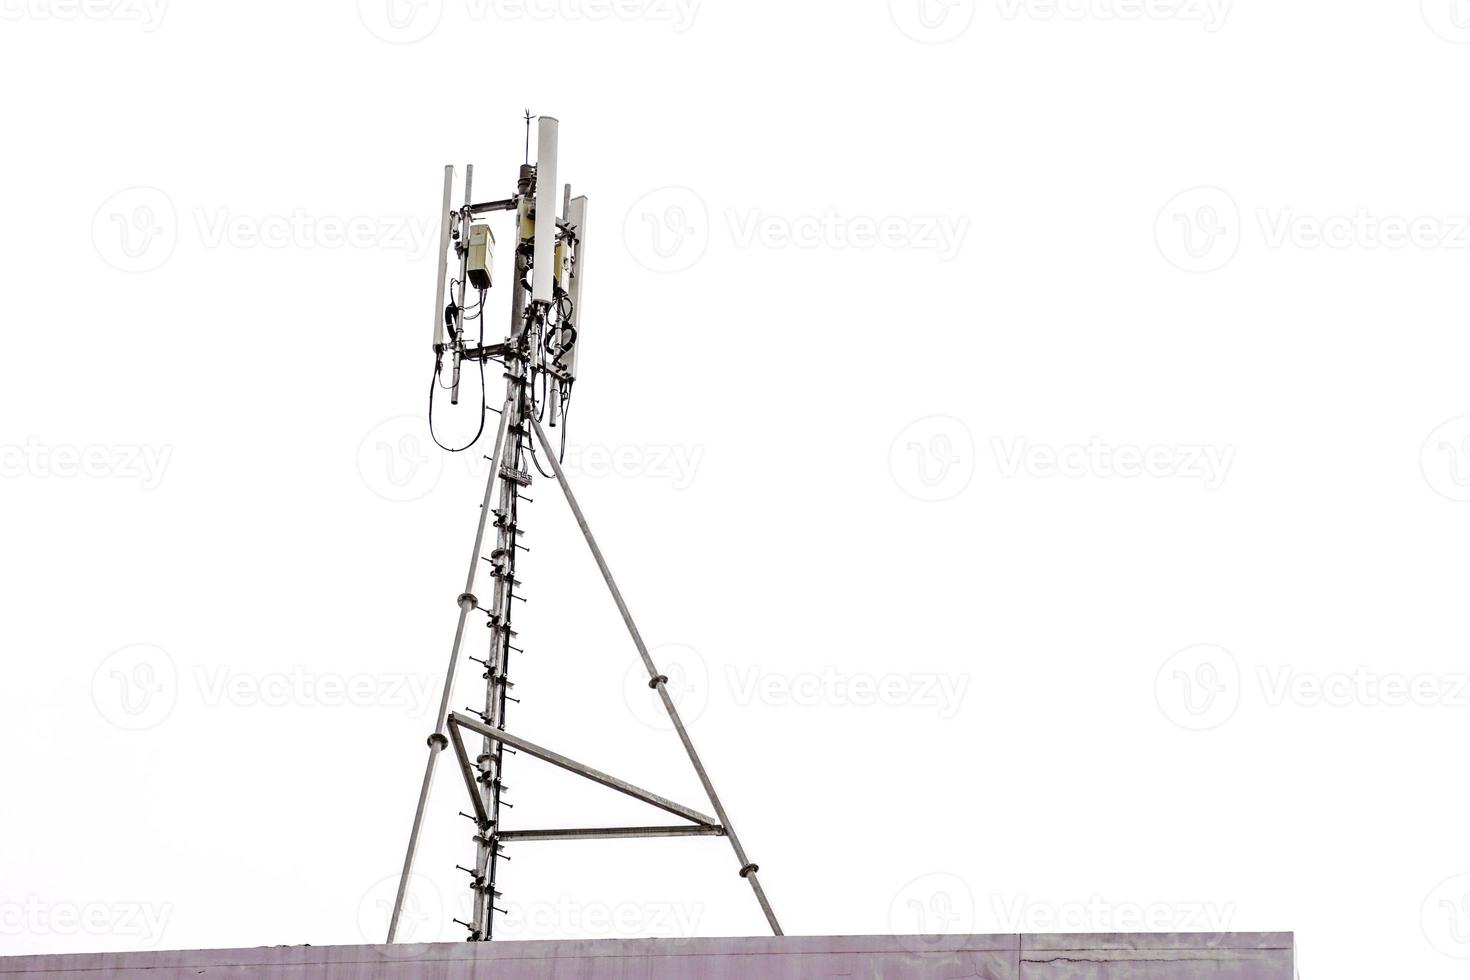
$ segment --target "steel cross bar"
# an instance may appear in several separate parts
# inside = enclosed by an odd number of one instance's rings
[[[475,814],[478,829],[482,834],[490,825],[491,819],[485,807],[484,796],[477,781],[475,768],[470,759],[458,726],[451,723],[448,727],[449,734]]]
[[[531,415],[529,421],[621,615],[648,673],[651,686],[655,688],[718,817],[719,825],[723,827],[740,864],[740,873],[749,883],[774,935],[781,936],[783,932],[757,877],[757,867],[748,858],[668,692],[665,677],[658,671],[566,478],[555,449],[538,421]]]
[[[706,826],[718,826],[714,819],[655,794],[500,729],[494,728],[459,712],[453,712],[448,724],[467,728],[493,741],[499,741],[531,756],[581,776],[676,815]]]
[[[675,826],[558,829],[534,829],[499,831],[498,836],[502,841],[537,841],[548,840],[555,841],[597,839],[701,836],[723,836],[723,828],[697,825],[679,825]]]
[[[444,732],[458,664],[468,614],[477,604],[473,589],[494,490],[500,479],[500,462],[506,438],[506,421],[509,417],[511,404],[508,399],[502,412],[480,514],[464,592],[459,599],[459,615],[434,732],[428,737],[429,752],[389,926],[387,943],[394,942],[426,810],[438,755],[447,744]]]

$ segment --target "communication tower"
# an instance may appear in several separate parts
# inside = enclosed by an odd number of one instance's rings
[[[476,202],[472,166],[464,167],[461,206],[456,207],[456,168],[445,166],[433,322],[434,367],[428,414],[432,431],[435,403],[443,391],[457,406],[467,365],[477,366],[481,423],[475,436],[464,446],[440,448],[459,453],[480,443],[491,408],[487,398],[487,367],[500,365],[505,383],[485,488],[443,688],[388,931],[388,942],[395,942],[439,756],[451,746],[470,803],[475,858],[468,872],[472,912],[467,926],[470,941],[490,940],[494,933],[497,867],[507,844],[592,839],[704,836],[725,836],[775,936],[783,934],[762,886],[667,689],[667,680],[653,660],[562,469],[560,455],[543,427],[565,426],[578,366],[580,340],[585,324],[583,294],[588,252],[588,201],[557,182],[558,120],[544,115],[536,120],[536,160],[529,162],[531,118],[527,112],[526,156],[511,197]],[[512,620],[520,583],[516,576],[516,553],[522,549],[518,505],[544,461],[566,499],[663,706],[706,793],[713,816],[672,801],[513,734],[506,728],[512,654],[521,652]],[[681,821],[673,825],[508,829],[500,822],[506,749],[558,767],[662,810]],[[497,241],[514,250],[509,332],[503,341],[486,343],[485,329]],[[482,709],[450,710],[457,672],[466,657],[481,666],[485,689]],[[485,615],[489,639],[483,658],[468,656],[467,627],[476,615]],[[491,229],[491,217],[509,214],[499,240]]]

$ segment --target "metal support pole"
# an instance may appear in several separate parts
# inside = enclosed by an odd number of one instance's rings
[[[499,481],[499,463],[508,433],[505,420],[509,415],[510,404],[508,400],[497,432],[491,466],[482,503],[464,592],[459,599],[460,611],[434,731],[428,738],[429,751],[407,849],[390,921],[387,942],[394,943],[432,784],[437,756],[448,744],[444,732],[468,614],[478,604],[473,592],[493,491]]]
[[[506,722],[512,630],[511,625],[515,594],[515,563],[518,533],[517,520],[520,486],[514,480],[502,477],[499,492],[496,544],[490,560],[496,576],[489,616],[491,636],[486,660],[486,688],[483,715],[491,729],[503,729]],[[493,934],[500,837],[499,828],[504,753],[503,744],[485,736],[475,763],[490,825],[476,834],[476,882],[471,919],[472,938],[489,940]],[[524,472],[522,441],[530,380],[530,365],[521,340],[525,333],[525,291],[513,262],[510,335],[505,356],[506,400],[502,421],[511,440],[503,453],[497,453],[496,471]],[[514,241],[521,240],[519,226]]]
[[[501,832],[501,839],[509,841],[557,841],[700,836],[722,836],[724,828],[698,825],[677,825],[672,826],[617,827],[611,828],[537,829]]]
[[[560,465],[556,452],[539,423],[532,416],[529,421],[623,619],[649,675],[651,686],[655,687],[710,801],[740,863],[740,874],[749,882],[774,935],[784,935],[757,877],[757,868],[748,858],[667,690],[666,677],[660,673],[655,665]]]
[[[504,728],[507,695],[517,530],[516,521],[519,485],[501,475],[496,524],[496,542],[490,563],[495,575],[489,614],[490,637],[485,670],[486,685],[483,714],[492,729]],[[472,929],[480,938],[488,939],[493,931],[496,867],[503,753],[500,746],[485,737],[475,764],[491,824],[477,835],[476,882],[480,888],[473,894]],[[507,395],[503,420],[510,441],[496,463],[498,474],[521,469],[521,420],[524,409],[525,362],[514,350],[506,355]]]

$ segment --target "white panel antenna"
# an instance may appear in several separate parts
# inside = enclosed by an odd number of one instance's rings
[[[538,148],[535,205],[536,228],[533,265],[533,303],[549,305],[552,301],[555,281],[553,262],[557,238],[556,208],[560,191],[557,175],[558,120],[551,117],[541,116],[538,125]]]

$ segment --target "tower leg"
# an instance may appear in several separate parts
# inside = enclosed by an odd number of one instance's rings
[[[495,577],[490,614],[491,640],[485,663],[486,693],[482,717],[491,728],[504,729],[506,720],[512,631],[512,611],[516,585],[517,517],[520,485],[501,472],[524,473],[522,440],[529,437],[524,426],[532,380],[531,359],[537,350],[536,343],[525,343],[527,321],[526,295],[519,251],[515,259],[511,299],[511,324],[505,360],[506,398],[501,420],[508,438],[503,451],[496,451],[496,477],[500,478],[496,547],[490,558]],[[490,823],[476,835],[475,888],[472,892],[471,938],[489,941],[493,935],[500,838],[500,817],[504,745],[486,737],[475,762],[480,791]],[[529,187],[518,189],[524,195]]]
[[[506,445],[507,426],[511,405],[508,399],[497,434],[477,528],[465,589],[459,600],[460,611],[434,731],[429,738],[429,751],[415,814],[388,930],[387,942],[392,944],[395,940],[433,779],[437,757],[448,743],[444,732],[468,615],[478,605],[473,590],[494,490],[499,481],[500,462]]]
[[[501,477],[496,522],[496,546],[489,559],[495,578],[490,609],[490,647],[486,658],[486,692],[482,716],[491,728],[505,728],[509,678],[517,538],[517,510],[521,486],[511,478]],[[503,744],[484,738],[476,764],[481,793],[491,823],[476,836],[476,888],[473,892],[472,931],[479,939],[489,940],[493,935],[499,842],[499,818],[502,790]],[[525,434],[521,419],[525,418],[529,370],[524,357],[514,349],[506,355],[507,397],[503,420],[508,438],[496,466],[515,473],[524,470],[521,441]]]
[[[532,416],[528,420],[549,462],[555,477],[571,509],[649,675],[650,685],[658,691],[663,705],[672,722],[740,864],[740,875],[748,881],[774,935],[784,935],[758,879],[756,865],[750,862],[667,690],[666,677],[660,673],[655,665],[560,465],[556,452],[539,423]]]

